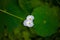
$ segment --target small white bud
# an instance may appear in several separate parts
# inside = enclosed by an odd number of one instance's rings
[[[26,19],[29,20],[33,21],[34,20],[34,16],[32,15],[28,15]]]

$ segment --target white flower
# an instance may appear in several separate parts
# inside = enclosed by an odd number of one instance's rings
[[[23,22],[24,26],[33,27],[33,25],[34,25],[32,21],[28,20],[26,20]]]
[[[34,23],[33,24],[34,16],[30,15],[28,15],[26,19],[25,21],[24,19],[23,25],[29,27],[33,27]]]
[[[33,21],[34,20],[34,16],[32,15],[28,15],[26,19],[29,20]]]

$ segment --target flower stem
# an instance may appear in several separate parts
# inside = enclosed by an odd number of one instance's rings
[[[0,11],[12,16],[17,18],[21,20],[25,20],[23,18],[19,17],[8,12],[4,10],[1,10],[0,8]]]

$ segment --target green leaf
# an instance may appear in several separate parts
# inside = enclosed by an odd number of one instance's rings
[[[15,27],[16,29],[17,25],[18,27],[21,22],[22,21],[26,18],[25,17],[29,14],[27,13],[23,10],[22,11],[21,6],[20,8],[17,2],[19,1],[15,0],[7,0],[9,1],[5,0],[0,0],[0,5],[1,3],[0,8],[0,12],[4,12],[0,14],[3,16],[1,18],[3,17],[5,19],[0,19],[2,20],[0,23],[2,24],[1,27],[5,25],[7,26],[8,30],[8,32],[11,32]],[[19,19],[22,18],[23,20]],[[4,15],[2,15],[2,14],[3,14]]]
[[[31,2],[31,4],[32,8],[36,8],[36,7],[40,6],[41,3],[40,0],[30,0]]]
[[[31,13],[32,8],[30,0],[18,0],[19,6],[27,13]]]
[[[1,14],[4,12],[0,12],[0,32],[1,34],[4,30],[4,22],[5,24],[4,18],[4,14]]]
[[[9,0],[0,0],[0,9],[5,9],[7,6],[9,2]]]
[[[58,24],[58,14],[57,16],[58,11],[58,7],[53,7],[55,6],[51,7],[49,7],[46,3],[45,5],[41,5],[40,7],[35,8],[33,12],[32,13],[33,16],[35,17],[34,22],[34,27],[33,27],[38,35],[43,36],[44,37],[49,36],[56,32],[58,27],[57,28]]]

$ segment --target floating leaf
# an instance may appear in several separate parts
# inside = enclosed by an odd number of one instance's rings
[[[56,32],[56,31],[58,27],[57,28],[58,24],[58,17],[57,12],[58,14],[58,9],[59,8],[55,7],[50,8],[46,3],[45,5],[41,5],[40,7],[35,8],[33,12],[32,11],[32,16],[33,14],[35,18],[34,23],[34,28],[37,34],[44,37],[49,36]]]

